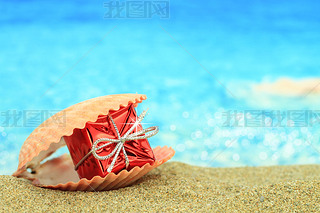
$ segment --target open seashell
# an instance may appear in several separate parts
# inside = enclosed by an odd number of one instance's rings
[[[118,110],[121,106],[125,107],[132,103],[135,107],[141,102],[146,99],[146,95],[132,94],[122,94],[120,95],[112,95],[95,98],[79,103],[59,112],[47,120],[34,130],[26,140],[22,146],[19,156],[19,163],[17,171],[12,176],[25,178],[31,180],[34,185],[47,188],[74,191],[101,191],[115,189],[127,186],[133,183],[151,170],[157,167],[172,158],[175,152],[171,147],[157,147],[153,149],[155,158],[155,162],[151,164],[148,163],[141,167],[136,166],[129,171],[124,170],[117,174],[109,173],[104,177],[96,176],[89,180],[84,178],[80,179],[77,173],[74,169],[74,165],[71,158],[68,154],[49,160],[42,164],[40,163],[58,149],[66,145],[63,137],[72,135],[74,129],[83,129],[87,122],[95,122],[99,115],[107,115],[110,110]],[[31,169],[30,173],[27,169]]]

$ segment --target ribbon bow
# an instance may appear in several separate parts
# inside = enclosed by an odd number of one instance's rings
[[[127,155],[124,146],[125,142],[128,141],[142,139],[150,138],[158,133],[159,129],[157,126],[150,127],[146,129],[141,130],[137,132],[130,134],[140,123],[144,118],[146,116],[147,110],[144,110],[140,115],[136,121],[130,129],[121,137],[121,136],[115,123],[110,114],[109,117],[116,131],[118,139],[101,138],[96,140],[93,144],[91,150],[79,161],[75,167],[75,170],[77,170],[79,166],[83,163],[84,160],[88,158],[91,153],[96,159],[101,160],[105,160],[113,156],[114,156],[112,162],[106,171],[110,173],[112,170],[121,150],[122,150],[125,157],[126,167],[127,168],[129,164],[128,156]],[[116,142],[117,144],[113,151],[109,154],[105,156],[98,156],[97,151]],[[98,147],[96,145],[101,142],[110,142],[105,144]]]

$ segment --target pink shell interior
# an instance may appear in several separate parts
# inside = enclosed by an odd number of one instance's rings
[[[156,159],[156,161],[151,165],[147,164],[142,167],[136,167],[129,171],[123,170],[118,174],[110,173],[105,177],[96,176],[90,180],[84,178],[80,180],[74,168],[73,162],[69,155],[66,154],[59,157],[46,162],[41,167],[38,171],[37,179],[33,180],[33,184],[43,187],[54,189],[66,190],[71,191],[101,191],[115,189],[127,186],[131,184],[147,173],[151,170],[155,168],[169,160],[175,153],[173,149],[166,147],[157,147],[153,149]]]

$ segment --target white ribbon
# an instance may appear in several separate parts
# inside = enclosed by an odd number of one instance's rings
[[[146,110],[141,113],[141,114],[131,128],[121,137],[121,136],[115,123],[111,116],[109,114],[109,117],[116,131],[118,139],[101,138],[96,140],[93,144],[92,147],[91,151],[90,151],[79,161],[75,167],[76,171],[80,165],[88,158],[91,153],[96,159],[101,160],[105,160],[113,156],[115,156],[114,157],[110,165],[107,170],[107,172],[111,172],[118,157],[121,150],[122,150],[125,157],[126,167],[127,168],[129,164],[128,156],[127,155],[124,146],[125,142],[128,141],[142,139],[150,138],[158,133],[159,129],[157,126],[150,127],[146,129],[141,130],[137,132],[130,134],[140,123],[144,118],[146,116],[147,110]],[[98,156],[97,151],[103,148],[112,144],[114,143],[118,143],[114,149],[110,154],[103,156]],[[96,145],[101,142],[110,142],[105,144],[98,147]]]

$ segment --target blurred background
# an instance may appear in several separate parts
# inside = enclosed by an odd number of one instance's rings
[[[177,151],[174,160],[196,165],[219,167],[250,166],[320,163],[319,124],[320,113],[319,108],[320,29],[320,2],[315,0],[267,1],[258,0],[196,1],[48,1],[0,1],[0,150],[0,174],[11,174],[17,167],[19,150],[27,136],[45,119],[56,112],[76,103],[99,96],[123,93],[144,93],[149,97],[138,109],[138,113],[149,107],[149,113],[145,120],[146,125],[160,125],[160,133],[149,140],[152,147],[169,144]],[[57,153],[69,152],[65,147]]]

